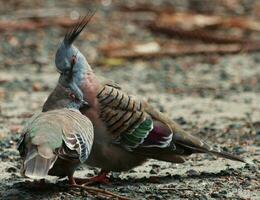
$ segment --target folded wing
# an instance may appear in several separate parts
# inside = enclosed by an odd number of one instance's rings
[[[28,177],[40,179],[45,177],[53,166],[57,158],[68,160],[68,162],[72,162],[76,161],[83,162],[88,158],[92,147],[94,136],[93,126],[89,119],[76,110],[70,109],[60,109],[34,115],[24,129],[22,137],[18,145],[18,149],[21,155],[24,159],[22,172]]]

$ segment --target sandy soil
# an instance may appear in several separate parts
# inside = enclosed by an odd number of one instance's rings
[[[184,129],[205,140],[211,144],[245,158],[248,163],[246,164],[215,158],[209,155],[194,155],[185,163],[180,165],[150,160],[144,165],[124,173],[111,173],[111,184],[96,186],[135,199],[260,199],[260,111],[260,53],[219,56],[220,55],[204,56],[187,56],[176,58],[167,58],[123,61],[119,66],[113,67],[97,64],[98,54],[97,48],[106,34],[111,34],[111,30],[107,30],[107,25],[101,21],[106,19],[106,15],[98,15],[97,25],[90,27],[90,36],[86,39],[81,38],[80,48],[89,59],[96,73],[118,82],[128,92],[149,100],[152,104],[178,122]],[[23,37],[31,38],[32,42],[40,41],[40,47],[39,54],[47,59],[48,63],[40,68],[35,64],[0,64],[0,199],[89,199],[84,191],[67,189],[65,180],[58,180],[51,177],[44,188],[36,188],[32,182],[20,176],[19,170],[21,163],[16,147],[20,132],[27,119],[35,112],[39,111],[43,103],[57,82],[58,75],[55,70],[53,59],[58,42],[64,33],[64,29],[49,29],[36,35],[32,32],[21,33],[12,35],[4,34],[4,38],[14,37],[19,43],[19,48],[7,43],[1,50],[1,60],[14,59],[12,55],[19,51],[18,57],[29,57],[35,51]],[[134,33],[139,27],[130,22],[127,26],[120,24],[123,28],[123,33],[128,34],[127,39],[136,38],[135,40],[152,40],[153,36],[145,30]],[[79,177],[90,177],[98,173],[98,169],[82,166],[75,174]],[[102,30],[97,34],[98,27]],[[112,14],[108,14],[112,19]]]

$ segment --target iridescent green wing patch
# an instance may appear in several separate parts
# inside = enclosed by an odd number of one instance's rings
[[[144,121],[130,133],[124,134],[121,136],[120,141],[121,145],[122,145],[129,150],[133,150],[132,149],[137,147],[144,142],[145,138],[149,135],[150,132],[153,128],[153,122],[151,118],[149,118]]]

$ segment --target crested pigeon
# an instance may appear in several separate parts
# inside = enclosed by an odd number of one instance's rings
[[[85,104],[82,98],[68,89],[58,85],[56,89],[56,95],[50,95],[50,98],[56,100],[44,105],[43,111],[34,115],[29,121],[23,130],[23,133],[18,144],[18,149],[23,160],[21,172],[24,176],[35,179],[44,179],[48,175],[63,177],[68,176],[70,184],[76,184],[75,180],[73,176],[74,172],[78,166],[86,161],[90,153],[92,147],[94,135],[93,126],[90,120],[79,112],[79,108],[85,105]]]
[[[88,102],[88,106],[80,109],[81,113],[88,117],[93,124],[95,137],[92,150],[89,157],[85,163],[91,166],[97,167],[102,169],[102,176],[110,171],[125,171],[142,164],[149,158],[176,163],[183,163],[186,157],[194,153],[208,153],[232,160],[244,162],[242,158],[223,151],[216,150],[200,139],[186,132],[175,122],[166,115],[154,108],[147,102],[129,95],[117,84],[102,77],[96,76],[82,53],[73,44],[80,33],[86,26],[91,17],[85,17],[69,32],[65,36],[56,53],[55,63],[57,69],[60,73],[59,84],[65,87],[70,87],[74,89],[84,96],[84,101]],[[68,77],[73,77],[73,81],[68,83]],[[73,64],[73,70],[70,69]]]

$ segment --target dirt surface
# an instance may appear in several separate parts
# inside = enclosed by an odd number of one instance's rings
[[[209,155],[193,155],[183,164],[175,164],[150,160],[142,166],[123,173],[111,173],[111,184],[95,186],[134,199],[260,199],[260,67],[260,53],[242,53],[234,55],[204,55],[175,57],[163,57],[156,59],[109,60],[100,55],[99,47],[114,41],[142,41],[167,40],[164,36],[154,35],[134,21],[140,14],[119,12],[120,5],[125,5],[124,0],[120,3],[111,4],[107,1],[102,1],[102,5],[87,30],[76,43],[87,58],[97,74],[102,75],[119,83],[128,92],[149,100],[152,104],[178,122],[184,129],[205,140],[210,144],[246,158],[247,164],[221,159],[217,159]],[[23,126],[30,116],[34,113],[41,110],[41,106],[57,83],[58,75],[54,66],[54,57],[57,46],[67,29],[56,27],[51,27],[37,31],[1,32],[0,66],[0,199],[92,199],[83,190],[66,188],[66,180],[60,180],[50,177],[44,187],[39,187],[30,180],[21,177],[19,172],[21,161],[16,146]],[[3,15],[8,15],[8,11],[17,6],[20,10],[33,6],[37,8],[67,8],[61,1],[57,4],[40,2],[32,6],[28,0],[18,5],[11,3],[2,10]],[[89,168],[83,165],[76,173],[76,177],[90,177],[98,173],[99,169]],[[181,10],[187,9],[189,1],[158,1],[157,7],[170,4]],[[82,1],[70,1],[72,16],[77,10],[84,14],[89,7]],[[245,3],[240,7],[240,14],[252,14],[254,10]],[[215,12],[228,12],[213,4],[208,3],[209,10],[214,8]]]

